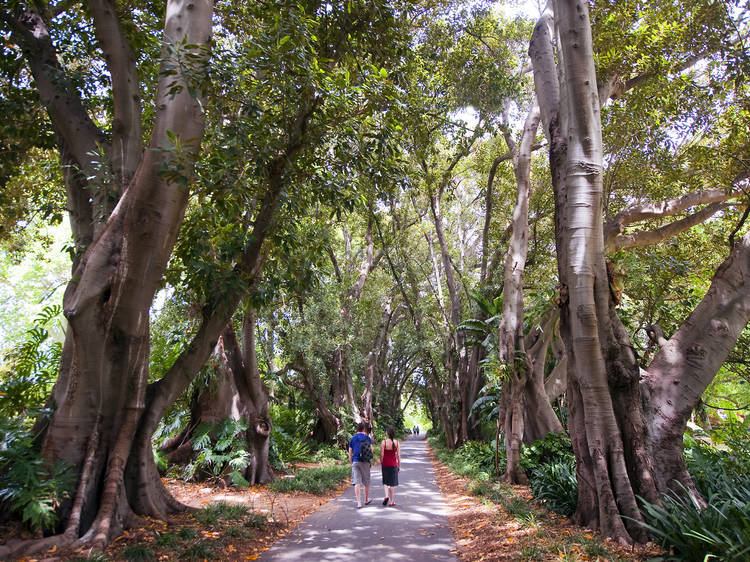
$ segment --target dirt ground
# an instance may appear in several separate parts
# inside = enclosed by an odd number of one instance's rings
[[[597,532],[574,525],[566,518],[549,512],[534,504],[530,489],[525,486],[511,486],[513,495],[522,499],[533,508],[533,512],[521,517],[513,516],[500,506],[484,500],[470,493],[471,482],[458,476],[432,456],[432,460],[438,486],[448,506],[448,518],[462,561],[570,560],[574,561],[597,560],[648,560],[663,553],[658,547],[652,544],[637,547],[623,546],[601,536]]]
[[[255,560],[276,541],[292,531],[302,519],[348,487],[348,481],[339,489],[322,496],[303,493],[285,494],[274,492],[266,486],[239,489],[215,487],[202,483],[187,483],[175,480],[165,480],[168,490],[181,502],[194,508],[203,508],[213,503],[242,504],[250,510],[250,515],[208,522],[192,513],[180,514],[169,521],[145,520],[143,525],[129,530],[115,540],[103,553],[106,557],[86,549],[51,551],[23,560],[27,562],[49,562],[77,560]],[[653,545],[635,548],[624,547],[599,536],[595,532],[572,525],[565,519],[536,507],[533,514],[520,519],[509,514],[502,508],[470,493],[470,482],[457,476],[433,457],[437,483],[448,505],[448,518],[457,544],[460,560],[467,561],[553,560],[646,560],[662,553]],[[528,501],[532,500],[528,487],[513,487],[513,494]]]

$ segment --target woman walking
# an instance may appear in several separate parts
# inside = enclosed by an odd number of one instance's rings
[[[394,494],[396,485],[398,487],[398,474],[401,464],[399,443],[395,439],[395,431],[393,427],[388,427],[386,431],[387,437],[381,442],[380,453],[381,461],[382,479],[384,487],[385,497],[383,501],[383,505],[395,506]]]

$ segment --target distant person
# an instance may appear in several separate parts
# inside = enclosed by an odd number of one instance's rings
[[[384,505],[396,506],[394,497],[395,491],[395,487],[398,486],[398,475],[401,463],[399,442],[395,440],[395,429],[389,426],[386,431],[387,438],[382,441],[380,447],[380,451],[382,478],[385,496],[382,503]]]
[[[368,428],[364,422],[357,423],[357,433],[350,439],[348,450],[350,463],[352,467],[352,481],[354,485],[357,504],[357,508],[370,504],[372,500],[369,498],[370,480],[370,471],[373,454],[372,441],[366,432]],[[362,496],[362,488],[364,488],[364,504],[361,498]]]

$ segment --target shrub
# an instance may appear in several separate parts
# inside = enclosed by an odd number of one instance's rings
[[[344,461],[348,459],[348,453],[343,449],[334,445],[322,445],[315,453],[313,456],[313,460],[317,462],[322,462],[327,460]]]
[[[36,451],[33,444],[33,437],[17,422],[0,419],[0,501],[8,503],[13,511],[21,514],[23,522],[33,529],[50,528],[57,522],[56,510],[62,500],[68,497],[71,484],[68,465],[59,461],[49,468],[47,463]]]
[[[31,328],[26,332],[25,340],[15,345],[4,357],[2,372],[0,370],[0,416],[10,418],[25,414],[29,411],[38,410],[42,408],[49,395],[57,376],[62,352],[62,343],[51,341],[47,326],[60,317],[63,307],[56,305],[44,308],[42,313],[35,319]]]
[[[574,513],[577,505],[578,488],[574,465],[569,462],[553,462],[540,465],[531,471],[530,484],[533,495],[549,510],[568,516]]]
[[[457,450],[457,456],[465,462],[474,466],[483,471],[491,472],[494,471],[495,461],[495,449],[493,445],[485,442],[469,441],[460,446]]]
[[[495,449],[494,444],[475,441],[466,442],[458,448],[452,451],[442,447],[433,440],[432,443],[436,448],[438,458],[447,464],[454,471],[462,475],[482,479],[489,479],[494,472],[495,462]],[[499,462],[502,467],[505,463],[505,452],[502,448],[499,452]]]
[[[249,485],[242,475],[242,470],[249,465],[249,454],[246,450],[245,432],[248,428],[248,421],[243,419],[235,420],[228,418],[214,424],[206,423],[200,424],[193,433],[192,442],[193,448],[198,454],[197,458],[186,466],[183,473],[185,479],[190,480],[197,474],[207,474],[210,478],[219,479],[229,476],[235,485],[244,487]]]
[[[556,463],[560,462],[568,464],[575,464],[575,457],[572,448],[571,440],[564,433],[550,433],[543,438],[533,442],[530,446],[523,445],[521,454],[520,465],[530,478],[534,469],[544,464]]]
[[[664,548],[671,547],[679,560],[694,561],[703,561],[711,558],[729,561],[742,561],[750,558],[750,486],[726,486],[720,494],[708,496],[708,506],[702,509],[690,496],[684,486],[679,494],[670,494],[664,497],[660,506],[643,501],[642,510],[645,521],[641,523]]]
[[[312,457],[310,446],[304,442],[303,438],[295,433],[289,433],[280,427],[274,426],[272,433],[269,456],[272,466],[281,470],[286,470],[286,465],[310,461]]]
[[[273,491],[284,493],[289,493],[293,491],[301,491],[320,495],[331,489],[336,489],[342,481],[349,477],[351,468],[347,465],[332,465],[323,467],[317,468],[299,470],[293,477],[277,479],[270,486]]]

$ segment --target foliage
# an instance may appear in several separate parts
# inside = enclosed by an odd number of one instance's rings
[[[345,461],[349,458],[347,452],[341,447],[334,445],[321,445],[313,455],[313,459],[315,462],[319,462],[331,460],[336,461]]]
[[[248,466],[250,459],[246,447],[245,433],[248,428],[248,421],[243,419],[237,420],[227,418],[214,424],[206,423],[200,424],[193,433],[192,446],[197,455],[196,459],[186,466],[183,473],[186,480],[190,480],[198,474],[204,474],[214,479],[221,479],[228,476],[236,486],[249,486],[247,482],[242,475],[242,471]]]
[[[708,505],[703,509],[691,498],[684,487],[677,493],[672,493],[662,498],[662,505],[655,505],[642,500],[642,512],[646,521],[641,524],[665,547],[672,547],[678,560],[697,561],[712,559],[731,561],[747,560],[750,555],[750,485],[725,486],[721,493],[708,496],[707,501]]]
[[[433,437],[429,441],[438,458],[449,466],[455,472],[461,475],[485,480],[490,478],[494,471],[496,450],[493,444],[484,442],[470,441],[465,443],[455,450],[450,450],[441,445],[440,441]],[[503,445],[498,452],[500,465],[505,464],[505,451]]]
[[[544,464],[561,462],[562,463],[575,465],[575,457],[573,453],[571,440],[567,435],[560,433],[550,433],[543,438],[536,441],[529,445],[523,445],[520,462],[520,466],[528,473]]]
[[[249,515],[249,510],[246,505],[223,502],[212,502],[207,505],[201,510],[195,513],[196,520],[207,525],[213,525],[222,520],[231,520],[244,518]]]
[[[329,490],[336,489],[344,480],[350,476],[350,467],[347,465],[330,465],[317,468],[303,469],[298,471],[291,477],[280,478],[272,482],[270,486],[273,491],[284,493],[289,493],[295,491],[300,491],[319,495],[323,494]]]
[[[742,445],[735,450],[720,449],[709,445],[701,441],[688,437],[684,437],[684,453],[687,466],[695,484],[704,496],[716,496],[726,498],[722,494],[725,489],[747,482],[750,478],[750,459]],[[738,438],[738,442],[742,443],[742,438]]]
[[[214,549],[214,546],[205,541],[199,540],[182,550],[180,554],[180,559],[195,560],[197,561],[211,559],[215,557],[213,553]]]
[[[62,501],[68,497],[70,488],[69,468],[64,462],[57,462],[51,466],[37,453],[33,443],[34,437],[18,424],[0,417],[0,504],[7,502],[12,510],[22,515],[22,520],[33,529],[50,528],[57,522],[56,510]]]
[[[137,562],[154,560],[155,558],[151,549],[147,545],[139,544],[132,544],[134,545],[129,545],[124,549],[123,554],[124,558],[129,562]]]
[[[31,409],[39,409],[43,407],[57,377],[62,351],[62,343],[50,341],[48,325],[58,319],[63,308],[58,305],[45,307],[40,315],[34,320],[33,325],[26,333],[25,340],[19,343],[6,354],[0,377],[0,413],[9,418],[20,415]]]
[[[290,435],[278,427],[274,426],[272,433],[270,446],[272,450],[269,454],[272,460],[272,464],[276,463],[281,466],[309,461],[312,457],[311,449],[309,445],[302,440],[298,435]]]
[[[533,469],[529,479],[533,495],[538,500],[549,510],[568,516],[573,514],[576,508],[578,495],[578,487],[574,464],[568,462],[556,461],[542,464]]]

